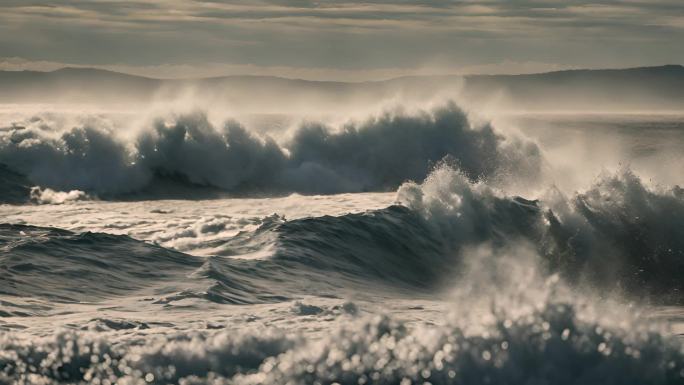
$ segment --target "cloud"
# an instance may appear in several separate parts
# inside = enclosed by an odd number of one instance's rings
[[[352,2],[344,1],[300,1],[278,0],[241,1],[161,1],[157,0],[117,1],[28,1],[6,0],[0,6],[0,50],[6,55],[39,60],[94,64],[157,65],[161,63],[188,64],[210,62],[240,65],[329,68],[342,69],[415,68],[429,61],[439,60],[461,67],[508,61],[517,62],[533,61],[578,66],[610,66],[632,64],[658,64],[684,61],[684,53],[677,49],[684,35],[684,4],[673,0],[651,1],[565,1],[543,0],[503,1],[432,1],[408,0]]]

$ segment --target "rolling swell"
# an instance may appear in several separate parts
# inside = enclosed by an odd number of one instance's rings
[[[78,190],[108,198],[137,193],[153,198],[162,189],[155,186],[170,181],[180,186],[179,194],[193,197],[190,187],[205,188],[238,193],[328,193],[393,190],[406,180],[423,180],[435,163],[446,157],[452,159],[472,179],[483,177],[495,179],[515,171],[518,178],[537,178],[541,167],[541,153],[535,144],[518,139],[505,137],[489,124],[474,125],[459,107],[450,102],[431,110],[412,113],[399,110],[333,128],[322,123],[304,123],[293,132],[291,139],[278,143],[269,137],[260,137],[235,121],[228,121],[222,126],[214,126],[203,113],[191,113],[165,119],[160,118],[139,127],[128,127],[103,117],[85,116],[72,120],[39,115],[0,129],[0,163],[25,176],[35,185],[60,191]]]
[[[60,229],[8,224],[0,224],[0,297],[10,301],[14,298],[43,300],[47,307],[40,305],[29,305],[28,309],[39,313],[55,304],[66,303],[98,302],[117,297],[145,296],[156,305],[163,306],[184,299],[191,298],[225,304],[247,304],[277,302],[288,300],[287,294],[303,294],[294,290],[287,282],[290,276],[283,268],[268,261],[250,261],[219,257],[200,258],[133,239],[127,236],[88,232],[79,234]],[[16,304],[0,302],[0,316],[16,314]],[[9,313],[2,310],[3,305],[8,305]]]
[[[20,225],[0,224],[0,293],[4,296],[38,298],[64,303],[97,301],[106,298],[129,295],[156,284],[178,280],[202,265],[202,261],[198,258],[121,236],[89,232],[77,234],[64,230]]]

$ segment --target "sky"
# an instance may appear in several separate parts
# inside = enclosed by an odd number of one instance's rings
[[[17,70],[23,69],[50,70],[66,66],[84,66],[104,68],[154,77],[192,77],[238,74],[274,75],[310,79],[365,80],[415,74],[456,73],[528,73],[570,68],[611,68],[684,63],[684,0],[617,0],[613,1],[549,0],[377,0],[362,2],[338,1],[282,0],[223,1],[219,0],[60,0],[54,1],[0,0],[0,69]]]

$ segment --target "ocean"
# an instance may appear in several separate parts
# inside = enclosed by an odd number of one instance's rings
[[[684,184],[684,115],[676,112],[477,114],[446,101],[432,107],[392,109],[361,117],[262,115],[229,117],[200,111],[180,113],[93,111],[76,108],[7,105],[0,107],[0,296],[0,383],[207,384],[684,384]]]

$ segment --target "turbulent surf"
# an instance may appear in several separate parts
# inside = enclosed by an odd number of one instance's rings
[[[562,144],[553,145],[516,127],[497,128],[448,102],[432,108],[392,110],[338,124],[331,119],[301,121],[281,133],[228,120],[217,124],[208,114],[195,112],[150,119],[87,114],[36,113],[7,117],[0,132],[1,193],[0,264],[0,383],[364,384],[471,384],[576,383],[655,384],[684,383],[684,351],[675,309],[684,302],[684,190],[666,172],[658,182],[642,176],[660,152],[656,144],[637,141],[642,151],[621,166],[603,169],[588,180],[583,163],[569,169]]]

